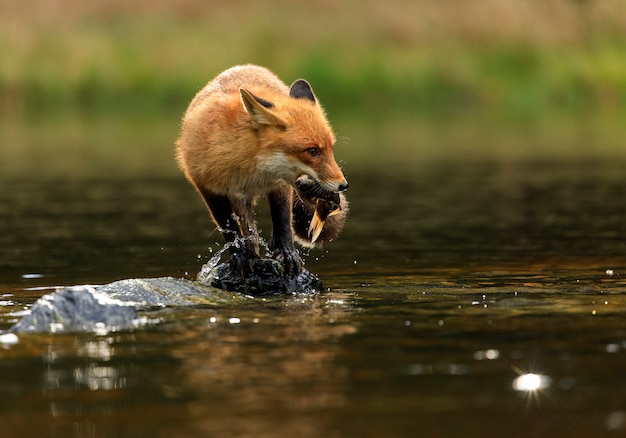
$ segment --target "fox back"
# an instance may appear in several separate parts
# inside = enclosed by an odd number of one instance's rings
[[[177,142],[177,155],[178,161],[186,176],[197,189],[203,188],[217,194],[253,198],[275,189],[278,184],[292,185],[301,174],[309,175],[325,189],[336,192],[346,185],[345,178],[333,156],[335,137],[322,109],[306,81],[296,81],[290,89],[278,77],[268,70],[259,66],[243,65],[227,70],[208,83],[192,100],[183,118],[181,134]]]

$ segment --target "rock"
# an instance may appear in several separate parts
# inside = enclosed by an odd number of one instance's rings
[[[247,295],[260,296],[287,294],[316,294],[322,291],[322,284],[319,278],[305,269],[297,276],[285,275],[284,269],[281,263],[276,260],[263,258],[255,261],[253,273],[245,278],[238,273],[232,271],[228,263],[223,263],[219,265],[209,262],[203,266],[197,277],[198,283],[232,292],[239,292]]]
[[[35,303],[29,314],[11,328],[12,332],[30,333],[49,332],[74,332],[95,331],[103,329],[110,331],[128,329],[132,328],[138,316],[135,307],[127,303],[112,299],[88,286],[78,286],[61,289],[54,293],[45,295]]]
[[[37,300],[28,314],[8,331],[16,333],[102,332],[132,329],[142,322],[137,311],[166,306],[217,305],[234,304],[251,300],[250,296],[261,296],[285,294],[318,294],[322,288],[320,280],[306,269],[296,276],[285,275],[283,267],[278,261],[270,259],[257,260],[254,273],[245,279],[231,271],[228,263],[217,265],[210,262],[203,266],[196,282],[184,279],[177,279],[172,277],[121,280],[95,288],[88,286],[81,286],[62,288]]]
[[[246,297],[210,287],[188,280],[169,277],[161,278],[127,279],[118,281],[99,287],[98,291],[109,297],[141,307],[164,306],[173,306],[219,304],[229,304],[245,300]]]
[[[230,304],[250,300],[244,296],[204,286],[189,280],[168,277],[164,278],[130,279],[117,281],[97,288],[85,286],[63,288],[42,297],[34,305],[28,314],[8,331],[18,333],[40,333],[114,331],[132,329],[141,323],[137,310],[146,310],[152,307],[218,304]]]

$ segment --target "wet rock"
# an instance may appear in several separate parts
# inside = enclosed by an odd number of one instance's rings
[[[173,306],[219,304],[230,304],[248,299],[243,296],[203,285],[189,280],[169,277],[161,278],[127,279],[114,282],[100,287],[98,291],[109,297],[141,307],[164,306]]]
[[[173,306],[223,304],[231,304],[250,299],[242,295],[204,286],[189,280],[166,277],[164,278],[130,279],[117,281],[97,288],[85,286],[67,287],[42,297],[34,304],[29,314],[13,326],[9,331],[19,333],[40,333],[113,331],[132,329],[141,323],[138,314],[138,310],[147,310],[154,307]]]
[[[232,292],[238,292],[254,296],[261,296],[287,294],[315,294],[321,292],[322,284],[319,278],[304,268],[298,276],[286,275],[282,264],[276,260],[263,258],[255,261],[254,272],[244,278],[238,273],[231,271],[229,264],[225,263],[216,266],[210,262],[203,266],[197,277],[198,283]]]
[[[73,332],[96,331],[105,328],[110,331],[127,329],[132,328],[137,318],[137,311],[134,306],[108,297],[91,287],[82,286],[61,289],[54,293],[43,296],[33,306],[30,313],[12,327],[11,331],[20,333],[57,332]]]
[[[250,300],[250,296],[262,296],[284,294],[315,294],[321,291],[322,286],[320,280],[306,269],[296,276],[285,275],[282,264],[272,259],[262,259],[256,262],[254,273],[245,279],[231,271],[227,262],[215,267],[215,263],[207,263],[198,275],[197,281],[167,277],[161,278],[133,279],[120,280],[97,288],[86,286],[67,287],[42,297],[34,304],[29,314],[13,326],[9,331],[16,333],[96,332],[132,329],[142,322],[137,311],[166,306],[214,305],[233,304]]]

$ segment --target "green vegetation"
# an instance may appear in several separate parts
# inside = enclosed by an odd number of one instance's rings
[[[56,111],[128,112],[149,111],[181,113],[195,92],[218,72],[234,64],[251,62],[269,66],[288,82],[300,76],[309,79],[327,107],[335,111],[360,109],[365,113],[411,110],[429,116],[485,112],[518,118],[540,116],[547,113],[576,114],[624,112],[626,93],[626,20],[622,0],[499,0],[430,2],[414,0],[315,2],[274,1],[269,5],[249,0],[236,2],[103,0],[97,2],[33,0],[28,2],[12,0],[0,4],[0,112],[36,115]]]

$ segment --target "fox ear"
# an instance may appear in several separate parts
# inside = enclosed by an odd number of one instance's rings
[[[312,89],[310,85],[306,80],[302,79],[298,79],[291,85],[289,95],[293,98],[301,98],[309,100],[316,104],[316,99]]]
[[[274,104],[253,94],[246,89],[240,88],[240,93],[242,102],[246,111],[250,115],[254,128],[258,127],[261,125],[265,125],[286,126],[285,122],[272,111]]]

